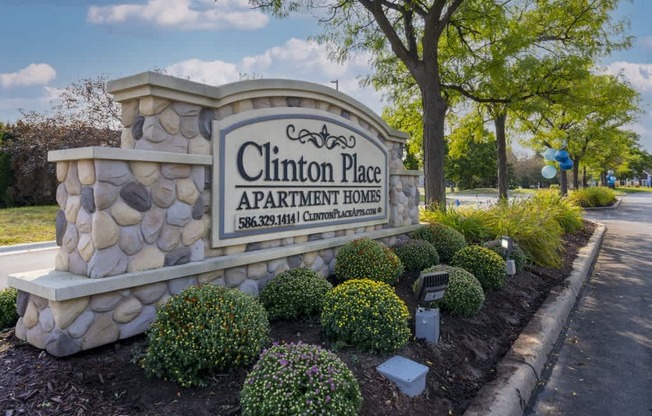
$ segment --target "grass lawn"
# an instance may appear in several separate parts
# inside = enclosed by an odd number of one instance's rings
[[[621,193],[623,194],[644,193],[648,193],[652,192],[652,188],[644,187],[629,187],[619,186],[615,188],[615,190],[617,194]]]
[[[0,209],[0,246],[27,243],[50,241],[55,240],[55,219],[58,206],[52,205],[50,206],[38,206]]]

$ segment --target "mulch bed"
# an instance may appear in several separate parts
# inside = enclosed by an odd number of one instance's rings
[[[146,337],[140,336],[65,358],[55,358],[16,338],[12,330],[0,332],[0,408],[6,416],[25,415],[98,415],[106,416],[127,415],[239,415],[239,392],[246,375],[246,370],[224,375],[217,375],[209,387],[192,389],[179,387],[175,384],[157,379],[147,379],[137,362],[146,347]],[[482,386],[493,379],[496,366],[545,299],[552,288],[561,284],[569,274],[578,250],[587,243],[595,228],[593,223],[585,222],[585,230],[564,237],[564,266],[560,269],[531,267],[525,272],[509,278],[504,289],[488,294],[483,308],[473,318],[458,318],[442,313],[440,342],[436,347],[421,341],[413,341],[396,353],[430,367],[424,394],[412,399],[399,393],[398,389],[374,369],[392,355],[371,355],[347,347],[336,352],[353,371],[360,383],[364,399],[361,415],[461,415]],[[329,340],[324,339],[318,320],[272,323],[272,340],[291,342],[300,340],[330,348]],[[412,315],[417,305],[410,289],[416,275],[404,275],[397,287],[397,293],[405,300]]]

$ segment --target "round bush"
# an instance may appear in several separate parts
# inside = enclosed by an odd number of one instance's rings
[[[157,311],[156,319],[148,333],[149,345],[142,363],[148,375],[152,375],[173,381],[183,386],[204,385],[205,378],[214,373],[224,372],[248,365],[256,359],[267,341],[269,330],[269,324],[266,311],[253,297],[234,289],[227,289],[211,285],[190,287],[173,297]]]
[[[408,341],[411,334],[408,324],[409,314],[405,304],[388,284],[367,279],[354,279],[341,284],[336,287],[326,296],[322,313],[321,322],[327,336],[335,339],[339,342],[355,345],[362,349],[377,352],[391,352],[401,347]]]
[[[361,238],[353,241],[340,248],[336,258],[335,273],[339,279],[343,281],[353,279],[370,279],[390,284],[394,284],[403,272],[403,265],[397,256],[390,249],[375,241],[367,238]]]
[[[476,245],[472,245],[464,248],[456,253],[451,261],[451,265],[457,267],[461,267],[475,276],[485,290],[499,289],[504,285],[506,278],[506,264],[502,257],[490,249]]]
[[[406,270],[411,272],[416,271],[420,271],[428,267],[439,264],[439,256],[436,248],[430,243],[424,240],[408,240],[394,247],[393,250],[404,266]]]
[[[18,319],[18,315],[16,311],[17,290],[13,288],[7,288],[0,290],[0,329],[11,327],[15,325]]]
[[[446,263],[450,262],[454,254],[458,251],[467,246],[464,236],[459,232],[453,228],[444,224],[438,223],[432,223],[413,232],[411,236],[414,239],[418,239],[427,241],[434,245],[438,252],[440,261]]]
[[[267,310],[270,320],[291,319],[296,319],[303,316],[310,316],[321,312],[324,296],[332,289],[332,285],[323,277],[313,270],[306,268],[298,268],[283,272],[271,279],[261,292],[259,300]]]
[[[526,254],[516,242],[513,242],[512,249],[510,254],[509,259],[514,260],[517,273],[523,272],[525,267],[528,263],[528,258]],[[483,243],[482,246],[490,249],[498,254],[504,259],[508,251],[501,246],[501,240],[493,240]]]
[[[242,388],[240,401],[243,416],[287,416],[317,414],[346,416],[358,414],[362,403],[362,398],[358,383],[351,371],[336,355],[315,345],[296,343],[298,344],[275,345],[261,354],[260,359],[248,375]]]
[[[470,273],[462,268],[441,265],[431,267],[422,271],[424,273],[439,271],[446,271],[449,275],[449,282],[443,297],[439,303],[440,306],[451,314],[464,317],[469,317],[475,315],[483,305],[485,298],[483,289],[479,281]]]

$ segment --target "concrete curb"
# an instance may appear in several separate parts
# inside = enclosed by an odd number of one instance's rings
[[[599,224],[587,245],[580,250],[573,264],[573,271],[566,281],[567,285],[552,292],[514,343],[509,351],[497,367],[497,378],[483,387],[463,416],[522,416],[532,394],[541,378],[541,374],[548,359],[548,355],[552,350],[562,330],[597,257],[606,228],[603,224]]]
[[[618,209],[621,203],[622,203],[622,199],[620,197],[612,206],[602,207],[587,207],[583,208],[583,210],[588,211],[594,211],[609,210],[613,210]]]
[[[54,241],[47,241],[49,242],[30,243],[13,245],[5,246],[0,246],[0,255],[7,254],[15,254],[32,251],[39,250],[51,249],[57,247],[56,242]]]

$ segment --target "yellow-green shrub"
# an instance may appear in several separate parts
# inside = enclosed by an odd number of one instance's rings
[[[17,290],[13,288],[7,288],[0,290],[0,329],[11,327],[15,325],[18,319],[18,315],[16,310]]]
[[[424,240],[407,240],[393,247],[393,250],[401,261],[407,271],[419,271],[427,267],[439,264],[439,256],[435,247],[430,243]]]
[[[485,300],[485,295],[482,287],[479,281],[470,273],[462,268],[442,265],[427,268],[421,272],[426,273],[441,271],[449,272],[449,282],[443,297],[437,304],[443,309],[447,310],[450,314],[465,317],[469,317],[475,315],[481,308]],[[418,285],[415,284],[415,290]]]
[[[584,188],[571,191],[569,195],[569,199],[572,203],[581,207],[603,207],[611,205],[616,202],[616,194],[612,189],[605,187],[591,187],[589,188]]]
[[[410,238],[423,240],[427,241],[434,245],[438,252],[440,261],[445,263],[449,262],[457,251],[467,246],[467,244],[463,235],[452,227],[439,223],[433,223],[422,227],[412,233]]]
[[[313,270],[306,268],[298,268],[283,272],[271,279],[261,292],[259,300],[267,310],[270,320],[295,319],[320,313],[323,305],[324,296],[332,289],[332,285],[323,277]]]
[[[451,261],[452,266],[459,267],[473,274],[485,291],[502,288],[507,278],[505,261],[495,252],[485,247],[475,245],[466,247],[456,253]]]
[[[338,278],[343,281],[353,279],[361,279],[366,278],[390,284],[394,284],[403,272],[403,266],[396,254],[389,249],[378,242],[367,238],[362,238],[353,241],[340,248],[336,258],[335,273]]]

